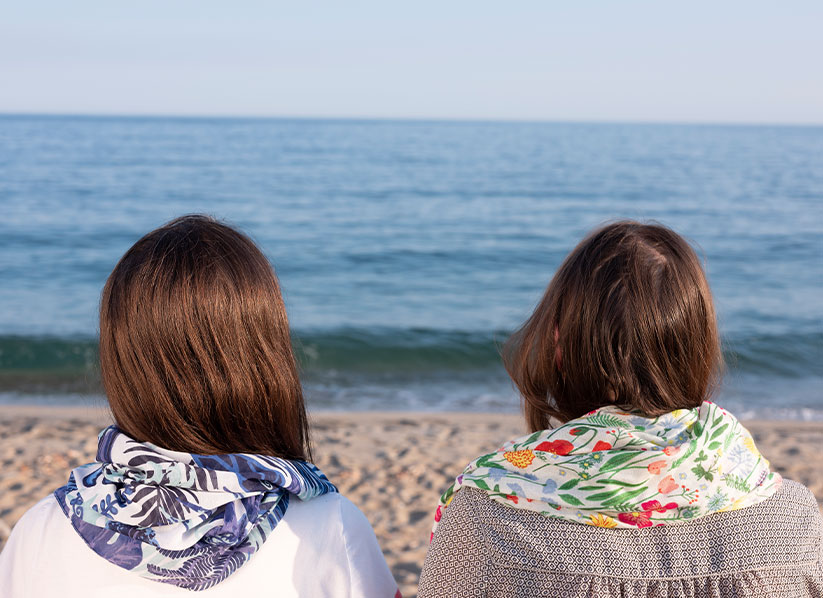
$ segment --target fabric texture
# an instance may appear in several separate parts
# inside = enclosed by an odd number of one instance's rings
[[[781,475],[770,471],[768,461],[760,455],[750,434],[734,416],[711,402],[706,402],[698,408],[678,410],[653,419],[615,406],[606,406],[553,429],[540,431],[511,441],[493,453],[484,455],[472,462],[441,497],[435,516],[434,533],[444,510],[459,490],[468,487],[481,490],[494,500],[518,509],[537,512],[543,515],[604,528],[639,528],[687,522],[717,512],[745,508],[767,499],[781,486]]]
[[[541,515],[497,502],[480,489],[468,488],[457,493],[443,517],[426,556],[418,592],[419,598],[473,597],[480,598],[521,598],[542,596],[582,598],[823,598],[823,523],[814,496],[802,485],[787,479],[771,498],[740,510],[714,513],[681,525],[625,529],[604,529]]]
[[[288,598],[397,598],[397,586],[387,565],[370,524],[357,507],[339,493],[329,493],[305,502],[293,496],[285,514],[266,541],[245,565],[220,583],[195,594],[207,598],[235,598],[249,596]],[[28,510],[16,524],[0,556],[0,598],[183,598],[195,595],[189,590],[169,584],[152,581],[113,564],[94,553],[76,532],[51,494]]]
[[[204,590],[224,580],[244,564],[261,546],[283,517],[293,496],[303,501],[338,491],[315,466],[309,463],[248,454],[201,455],[170,451],[132,439],[112,425],[99,434],[97,462],[76,468],[70,475],[68,484],[55,491],[54,496],[75,530],[91,549],[109,562],[147,578],[192,590]]]

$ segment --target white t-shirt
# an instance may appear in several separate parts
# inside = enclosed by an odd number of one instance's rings
[[[0,598],[141,598],[202,596],[212,598],[253,596],[278,598],[295,597],[374,598],[395,598],[399,593],[368,520],[349,500],[337,493],[331,493],[303,502],[293,497],[283,518],[257,552],[240,569],[212,588],[198,592],[143,578],[104,559],[90,549],[75,531],[52,495],[45,498],[25,513],[16,525],[0,557]]]

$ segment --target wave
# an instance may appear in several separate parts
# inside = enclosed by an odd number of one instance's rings
[[[725,360],[730,371],[745,374],[758,374],[771,377],[794,378],[823,377],[823,330],[797,333],[738,335],[724,338],[723,344]]]
[[[295,344],[299,361],[305,371],[336,370],[381,373],[392,373],[439,371],[473,371],[486,369],[500,364],[500,348],[510,334],[504,331],[487,332],[454,331],[423,329],[375,329],[369,330],[348,328],[334,331],[297,332]]]
[[[500,348],[508,336],[508,331],[477,332],[473,331],[418,329],[372,329],[342,328],[334,330],[294,331],[294,344],[301,370],[307,379],[332,379],[343,375],[348,380],[428,378],[497,378],[505,376],[500,359]],[[27,392],[61,391],[66,392],[99,392],[100,387],[97,344],[96,339],[7,335],[0,337],[0,390]],[[724,347],[729,373],[781,379],[803,379],[823,376],[823,331],[781,334],[735,335],[724,337]]]

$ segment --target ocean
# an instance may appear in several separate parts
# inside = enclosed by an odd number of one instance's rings
[[[308,404],[314,409],[381,410],[517,411],[519,400],[500,363],[499,345],[529,315],[561,260],[588,230],[611,219],[628,218],[659,221],[686,235],[704,257],[719,316],[729,370],[715,400],[743,417],[823,420],[823,127],[246,119],[0,116],[0,404],[104,404],[96,364],[97,309],[102,284],[120,256],[143,234],[182,213],[209,213],[251,234],[271,260],[281,281],[298,352]]]

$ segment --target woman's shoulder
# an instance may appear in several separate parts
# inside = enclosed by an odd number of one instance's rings
[[[421,580],[420,597],[445,596],[440,587],[444,578],[481,580],[483,587],[513,587],[522,582],[532,589],[541,588],[550,594],[565,595],[585,584],[601,585],[606,596],[612,579],[632,585],[631,595],[648,595],[653,584],[672,583],[696,588],[707,579],[724,579],[727,584],[770,590],[764,594],[797,597],[810,595],[807,588],[823,589],[819,582],[823,573],[823,520],[813,494],[803,485],[787,479],[771,498],[740,510],[715,513],[686,522],[642,529],[609,529],[551,517],[495,501],[484,491],[466,487],[457,492],[444,512],[427,555]],[[744,591],[741,596],[755,595]]]
[[[306,501],[302,501],[296,497],[292,497],[284,519],[296,531],[302,531],[308,533],[315,529],[334,530],[345,535],[350,535],[366,532],[373,534],[369,521],[359,508],[346,497],[339,493],[330,493]]]
[[[39,545],[40,537],[47,533],[52,534],[58,530],[63,522],[70,528],[67,518],[59,506],[53,494],[49,494],[26,511],[14,525],[4,551],[19,550],[30,547],[35,548]]]
[[[216,586],[204,591],[215,596],[232,596],[270,585],[273,580],[288,580],[298,595],[355,596],[377,595],[394,596],[396,587],[367,518],[350,500],[336,492],[305,501],[292,497],[284,516],[249,562]],[[0,595],[50,595],[60,590],[64,596],[83,596],[86,577],[94,578],[100,587],[118,587],[121,594],[130,596],[181,595],[189,591],[142,578],[101,558],[85,545],[51,494],[29,509],[15,526],[7,544],[0,556]],[[81,571],[84,575],[76,576],[71,572]],[[293,595],[284,589],[284,595]]]
[[[481,490],[467,487],[457,492],[444,514],[435,537],[441,532],[449,536],[458,530],[476,540],[494,561],[517,567],[562,569],[579,572],[581,559],[589,561],[590,569],[606,575],[620,570],[637,571],[639,561],[645,563],[644,570],[652,572],[667,569],[673,576],[692,570],[694,561],[706,564],[716,563],[721,551],[725,568],[738,570],[820,561],[823,541],[823,521],[816,499],[809,489],[797,482],[785,479],[780,489],[769,499],[742,509],[711,514],[688,522],[642,529],[607,529],[549,517],[539,513],[518,509],[494,500]],[[574,546],[566,558],[559,554],[546,555],[545,546]],[[697,559],[698,554],[703,554],[704,559]]]
[[[37,526],[42,522],[58,515],[65,518],[64,514],[58,503],[55,499],[54,494],[50,493],[42,498],[25,512],[15,525],[15,529],[19,526]]]
[[[322,595],[326,596],[347,595],[342,591],[345,587],[351,596],[395,596],[397,586],[386,563],[371,525],[365,515],[349,499],[338,493],[330,493],[304,502],[293,498],[282,521],[274,530],[271,537],[260,549],[255,568],[258,572],[268,570],[266,563],[281,563],[284,559],[284,550],[293,564],[290,568],[297,584],[308,595]]]
[[[323,547],[323,551],[343,556],[351,563],[368,564],[368,568],[376,566],[382,569],[386,567],[376,536],[370,522],[361,510],[342,494],[331,493],[305,502],[293,498],[281,523],[274,531],[277,533],[279,527],[281,534],[303,539],[309,539],[312,544]]]
[[[50,575],[50,569],[43,570],[37,565],[41,562],[48,559],[49,555],[43,558],[43,551],[48,552],[55,542],[60,543],[63,536],[70,537],[71,527],[53,495],[49,495],[27,510],[14,526],[0,555],[0,595],[16,596],[24,593],[20,588],[38,583],[41,579]]]
[[[783,522],[782,529],[794,522],[813,531],[823,520],[820,506],[814,494],[804,484],[784,478],[780,488],[769,498],[759,503],[742,509],[720,512],[680,524],[651,528],[642,531],[653,533],[657,530],[680,530],[689,534],[696,528],[712,529],[727,524],[753,524],[769,522]],[[498,521],[519,520],[523,522],[532,522],[535,526],[561,530],[566,533],[586,533],[593,532],[615,534],[630,532],[636,533],[642,530],[609,530],[551,517],[531,511],[518,509],[494,500],[484,491],[474,488],[465,488],[455,494],[443,517],[444,522],[458,519],[464,524],[472,522],[482,526],[496,526]],[[819,538],[820,533],[811,535]]]
[[[784,509],[793,510],[800,512],[816,512],[820,514],[817,499],[810,489],[801,483],[796,481],[784,478],[780,489],[766,502],[773,501],[781,504]]]

